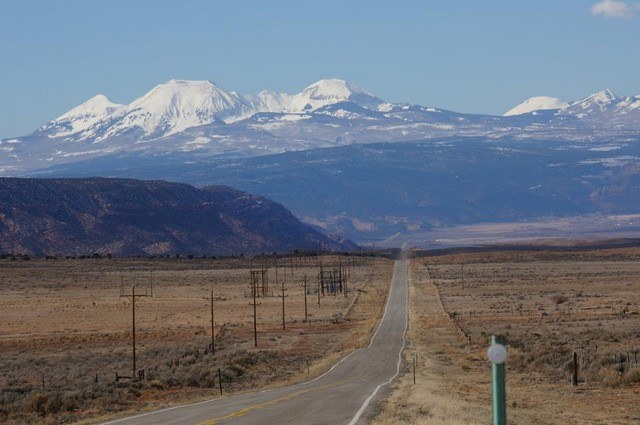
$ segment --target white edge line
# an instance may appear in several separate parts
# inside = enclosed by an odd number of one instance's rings
[[[402,354],[404,350],[406,342],[406,332],[408,328],[408,317],[409,313],[408,306],[408,273],[407,275],[407,289],[405,297],[406,297],[407,313],[405,319],[405,328],[403,334],[403,343],[398,355],[397,369],[395,374],[388,380],[378,385],[374,390],[363,403],[359,409],[351,420],[347,425],[355,425],[362,415],[372,400],[378,392],[380,388],[389,384],[398,376],[400,372],[400,368],[402,361]],[[386,308],[385,313],[386,315]],[[406,265],[406,259],[405,262]]]
[[[225,398],[218,397],[211,399],[193,403],[175,406],[131,416],[113,420],[106,422],[102,422],[101,425],[110,425],[144,417],[184,408],[215,402]],[[273,391],[291,389],[310,384],[322,378],[333,371],[337,366],[362,349],[360,348],[348,354],[335,364],[328,370],[319,376],[311,380],[285,387],[268,389],[252,393],[238,395],[238,396],[247,395],[253,395],[262,394],[266,392]],[[391,288],[390,288],[384,312],[376,330],[372,337],[367,349],[371,347],[377,334],[388,311]],[[378,386],[373,393],[364,403],[368,404],[371,398],[375,395],[381,386],[387,384],[393,380],[399,374],[400,360],[398,366],[398,372],[387,382]],[[400,354],[404,348],[405,343],[403,334],[403,345]],[[359,410],[357,414],[358,418],[362,414]],[[406,332],[406,323],[405,325],[405,334]]]

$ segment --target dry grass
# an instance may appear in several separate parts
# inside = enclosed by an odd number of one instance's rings
[[[607,257],[608,250],[566,254],[564,258],[555,258],[544,252],[520,253],[518,258],[507,262],[502,253],[466,256],[463,279],[462,264],[448,263],[442,257],[428,265],[430,273],[440,292],[445,308],[463,332],[477,345],[485,344],[489,334],[504,334],[512,348],[512,367],[523,372],[543,372],[556,382],[568,382],[569,364],[573,351],[578,353],[582,379],[592,382],[604,382],[613,370],[621,375],[638,366],[640,339],[637,329],[640,325],[640,266],[635,260],[637,249],[628,249],[626,259],[622,250],[616,250],[616,260]]]
[[[382,424],[428,424],[487,423],[491,422],[490,369],[485,357],[488,336],[494,333],[506,334],[509,344],[510,357],[507,364],[509,419],[513,424],[627,424],[640,422],[640,408],[635,402],[640,394],[638,371],[631,351],[640,345],[638,329],[640,321],[636,312],[640,304],[638,248],[582,252],[536,252],[459,254],[411,260],[411,322],[405,356],[408,364],[414,352],[418,354],[417,384],[413,386],[410,372],[399,380],[375,422]],[[570,360],[573,350],[580,355],[581,383],[576,389],[569,386]],[[625,360],[623,374],[619,369],[620,354]],[[462,284],[462,264],[464,264],[464,290]]]
[[[327,267],[351,261],[348,257],[325,256],[285,269],[281,259],[278,280],[285,279],[286,331],[281,330],[281,297],[260,298],[258,312],[259,347],[253,348],[252,308],[249,304],[249,270],[247,260],[176,259],[59,260],[1,261],[0,267],[0,423],[60,423],[104,419],[116,413],[120,414],[215,396],[217,392],[217,369],[221,368],[225,393],[241,392],[301,380],[320,373],[344,354],[364,343],[381,314],[391,274],[391,260],[370,259],[350,269],[349,296],[322,296],[319,307],[314,293],[308,296],[308,321],[304,322],[304,292],[301,286],[306,273],[310,287],[315,287],[320,260]],[[131,300],[120,296],[122,280],[127,293],[134,278],[139,292],[149,288],[150,275],[154,282],[154,298],[141,298],[137,305],[138,369],[145,369],[145,379],[139,382],[115,382],[115,373],[130,375]],[[218,350],[214,357],[208,349],[210,322],[208,296],[211,287],[214,291]],[[272,263],[269,273],[271,289],[275,290],[275,270]],[[311,365],[307,376],[307,360]]]

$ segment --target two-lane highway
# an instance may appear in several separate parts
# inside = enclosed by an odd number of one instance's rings
[[[109,422],[107,424],[132,425],[169,424],[208,425],[236,424],[241,425],[266,424],[293,424],[297,425],[338,424],[352,425],[366,423],[371,413],[371,404],[379,393],[380,389],[391,382],[398,375],[407,324],[407,266],[405,260],[395,261],[393,276],[385,311],[368,347],[360,349],[347,356],[318,378],[298,385],[255,393],[216,399],[194,404],[165,409]]]

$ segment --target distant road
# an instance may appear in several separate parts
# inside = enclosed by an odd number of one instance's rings
[[[335,424],[355,425],[367,423],[372,413],[371,405],[381,389],[395,378],[399,372],[405,332],[407,325],[407,266],[405,260],[396,260],[389,296],[383,317],[367,348],[360,349],[347,356],[320,377],[302,384],[250,394],[215,399],[199,403],[160,410],[109,422],[106,424],[137,425],[178,424],[197,425],[236,424],[240,425],[259,424],[279,425],[286,424],[304,425]]]

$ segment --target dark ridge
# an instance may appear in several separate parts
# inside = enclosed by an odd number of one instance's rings
[[[230,255],[285,252],[296,250],[352,250],[358,247],[348,241],[330,238],[300,221],[283,206],[268,199],[224,186],[210,186],[198,188],[185,184],[155,180],[145,181],[129,179],[94,178],[68,179],[36,179],[0,178],[0,252],[41,256],[52,255],[82,255],[95,253],[119,256],[180,254],[187,255]]]

